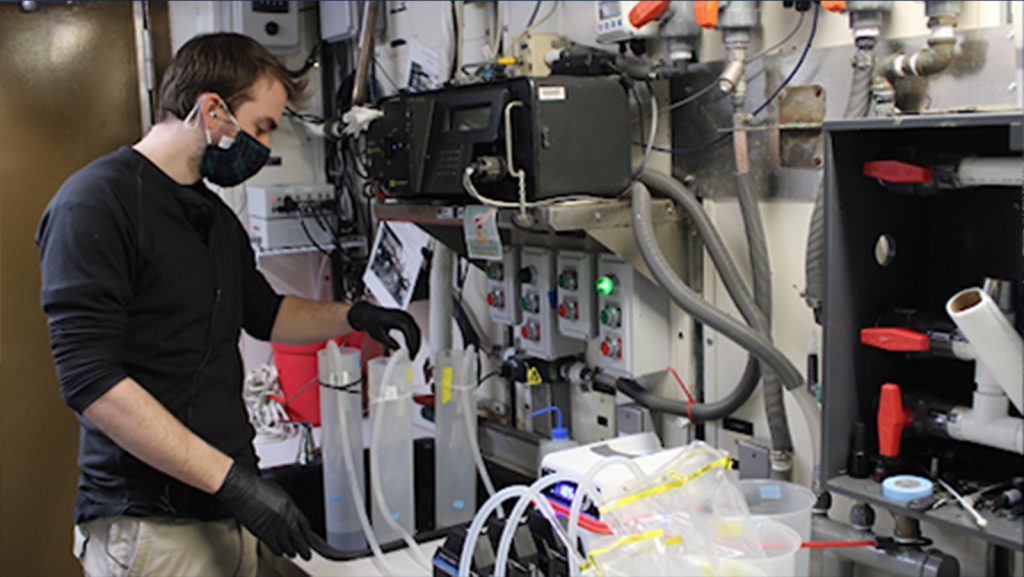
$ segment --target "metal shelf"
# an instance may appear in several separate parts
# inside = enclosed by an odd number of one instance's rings
[[[901,504],[883,498],[881,484],[871,479],[858,479],[844,475],[829,479],[826,484],[828,490],[901,514],[905,514],[925,522],[952,529],[1019,551],[1024,551],[1024,523],[1021,519],[1011,520],[993,515],[991,511],[980,512],[989,522],[984,529],[976,524],[973,517],[954,502],[932,511],[923,512],[910,510]]]

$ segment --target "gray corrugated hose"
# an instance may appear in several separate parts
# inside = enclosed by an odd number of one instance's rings
[[[632,186],[633,206],[633,221],[636,240],[645,261],[658,281],[676,303],[685,311],[735,342],[758,358],[763,363],[778,373],[787,388],[798,389],[804,387],[804,380],[793,364],[759,332],[741,323],[703,299],[681,281],[669,265],[657,243],[651,222],[650,205],[650,192],[642,182],[637,182]],[[764,315],[751,315],[756,318],[760,327],[764,328]],[[644,171],[641,181],[647,182],[647,177],[652,171]],[[662,178],[673,179],[660,174]]]

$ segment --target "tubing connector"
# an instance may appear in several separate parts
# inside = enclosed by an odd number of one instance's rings
[[[769,458],[771,467],[771,479],[776,480],[782,480],[789,481],[792,477],[792,454],[787,451],[772,450],[769,454]]]
[[[928,41],[928,47],[910,55],[902,53],[893,54],[884,59],[876,69],[872,79],[872,90],[874,94],[877,110],[882,113],[895,113],[895,90],[894,83],[896,79],[909,76],[924,77],[934,75],[948,68],[954,57],[956,41],[955,29],[957,24],[957,10],[947,9],[940,15],[929,15],[928,25],[931,31]]]

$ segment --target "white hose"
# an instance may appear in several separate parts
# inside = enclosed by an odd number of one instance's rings
[[[420,566],[429,571],[433,568],[429,558],[424,554],[415,540],[405,529],[394,520],[392,512],[388,506],[382,489],[383,479],[380,469],[378,448],[384,419],[382,414],[374,418],[371,429],[370,458],[370,464],[371,484],[373,497],[383,516],[386,524],[401,537],[407,546],[412,556]],[[391,383],[395,369],[401,362],[408,361],[409,356],[406,349],[402,348],[390,357],[383,374],[380,385],[381,389]],[[404,395],[395,400],[400,403],[405,400]]]
[[[505,577],[512,542],[521,517],[532,502],[536,504],[539,510],[546,513],[550,510],[549,520],[555,530],[556,535],[561,538],[566,547],[568,555],[571,559],[570,564],[580,562],[579,554],[572,540],[565,535],[560,525],[555,519],[553,509],[547,499],[542,495],[542,491],[560,482],[571,482],[580,485],[584,483],[584,478],[574,473],[562,472],[545,476],[530,485],[527,493],[520,497],[509,516],[505,521],[505,526],[500,538],[496,556],[494,577]]]
[[[343,457],[349,480],[350,491],[361,526],[372,551],[378,568],[386,575],[392,577],[401,573],[386,560],[374,533],[358,490],[359,484],[355,473],[354,464],[351,453],[348,426],[346,419],[346,410],[339,411],[340,419],[340,429],[342,437]],[[331,380],[336,380],[336,373],[332,373]],[[331,383],[339,386],[341,383]]]
[[[644,473],[634,461],[622,456],[613,456],[605,459],[591,467],[578,485],[576,493],[570,507],[568,535],[571,543],[577,543],[579,529],[578,525],[584,499],[588,492],[592,501],[596,502],[598,495],[593,486],[593,480],[599,472],[611,466],[616,465],[624,466],[639,480],[644,477]],[[579,575],[579,564],[570,559],[569,565],[570,576],[575,577]]]
[[[480,508],[468,528],[460,558],[458,573],[458,577],[471,577],[472,555],[479,537],[491,513],[499,508],[505,500],[527,494],[529,489],[525,486],[517,485],[504,488],[488,499]]]
[[[484,463],[478,441],[475,402],[474,404],[475,379],[470,379],[477,355],[475,348],[471,345],[464,353],[460,374],[462,378],[464,390],[461,391],[461,396],[464,403],[464,419],[473,457],[480,476],[488,494],[492,497],[495,493],[495,488]]]

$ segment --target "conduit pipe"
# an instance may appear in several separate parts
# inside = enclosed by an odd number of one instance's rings
[[[441,351],[452,348],[453,291],[452,289],[453,255],[451,250],[440,241],[435,241],[430,271],[429,286],[429,341],[433,359]]]
[[[878,113],[895,113],[895,80],[902,77],[913,76],[923,77],[933,75],[947,69],[953,59],[956,41],[955,30],[961,2],[944,0],[942,1],[927,1],[925,7],[928,18],[928,26],[931,31],[927,47],[909,55],[902,53],[893,54],[884,59],[874,72],[872,80],[872,89]]]

